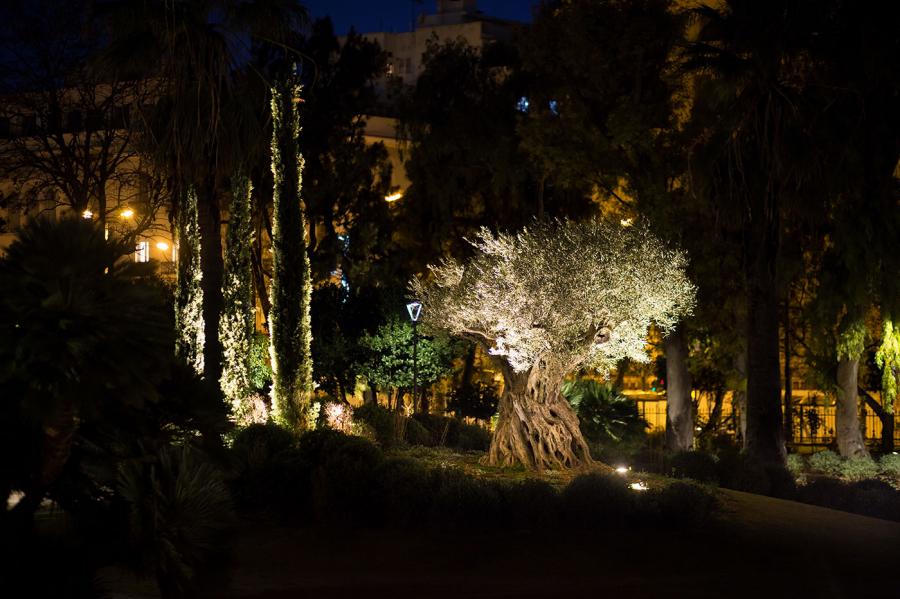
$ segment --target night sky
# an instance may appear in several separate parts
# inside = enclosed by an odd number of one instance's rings
[[[422,4],[414,4],[407,0],[306,0],[302,3],[309,7],[311,19],[316,19],[327,15],[331,16],[337,35],[344,35],[352,25],[360,32],[391,31],[408,31],[410,27],[411,6],[415,6],[416,14],[423,12],[436,13],[436,0],[427,0]],[[530,21],[532,6],[539,0],[479,0],[477,4],[479,10],[488,15],[519,21]]]

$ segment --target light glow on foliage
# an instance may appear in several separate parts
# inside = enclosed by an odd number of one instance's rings
[[[271,304],[269,315],[270,352],[273,377],[272,394],[273,415],[276,421],[292,428],[314,428],[318,413],[318,404],[312,406],[313,383],[312,378],[310,307],[312,290],[309,258],[306,249],[308,235],[301,192],[304,161],[297,144],[301,127],[296,103],[292,100],[299,97],[300,85],[296,83],[272,88],[271,101],[273,128],[271,168],[274,180],[273,199],[273,274],[270,292]]]
[[[877,365],[882,369],[882,399],[883,409],[889,414],[894,414],[894,406],[898,392],[898,377],[900,377],[900,327],[895,327],[891,318],[884,318],[882,341],[875,357]]]
[[[247,421],[255,410],[251,400],[255,393],[251,383],[251,346],[254,329],[255,306],[252,291],[251,251],[252,231],[250,204],[252,189],[249,177],[239,174],[234,179],[229,210],[229,220],[226,238],[225,269],[222,293],[223,305],[220,328],[220,338],[223,350],[223,367],[220,382],[221,388],[232,409],[232,415],[237,422]]]
[[[175,308],[176,340],[176,353],[192,366],[197,373],[202,375],[204,370],[204,361],[205,327],[203,317],[203,294],[201,286],[200,236],[198,218],[197,195],[193,188],[189,188],[184,195],[178,211],[175,236],[178,247]]]
[[[648,327],[653,323],[665,333],[694,308],[695,288],[685,275],[686,259],[685,253],[668,248],[644,226],[621,227],[619,223],[596,219],[583,222],[565,221],[533,224],[517,233],[494,234],[485,228],[470,242],[476,250],[475,256],[465,264],[450,259],[430,268],[432,276],[428,281],[413,280],[412,291],[423,303],[423,321],[430,326],[484,343],[491,354],[505,358],[516,372],[528,371],[541,357],[550,356],[568,371],[584,366],[606,370],[623,358],[641,362],[649,361],[645,350]]]

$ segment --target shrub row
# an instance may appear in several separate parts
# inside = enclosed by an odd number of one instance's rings
[[[699,486],[677,482],[661,490],[632,491],[623,477],[592,474],[577,477],[561,492],[543,481],[531,480],[516,484],[479,479],[454,469],[429,469],[409,458],[386,458],[377,447],[363,439],[327,430],[312,431],[285,448],[283,436],[272,427],[255,425],[238,434],[234,444],[235,475],[232,485],[237,506],[244,511],[268,512],[294,523],[330,526],[473,529],[554,530],[562,523],[576,530],[590,530],[653,527],[679,528],[698,527],[707,522],[716,508],[715,498]]]
[[[811,455],[808,460],[800,456],[789,456],[789,468],[798,475],[809,473],[839,477],[852,481],[857,481],[875,478],[880,475],[891,477],[900,477],[900,454],[888,454],[881,457],[877,462],[869,457],[843,458],[829,450],[824,450]]]
[[[382,448],[391,448],[403,443],[411,445],[434,446],[444,446],[462,450],[486,451],[490,444],[490,433],[479,426],[465,423],[459,420],[432,414],[416,414],[408,418],[374,403],[370,403],[355,409],[353,416],[355,421],[367,424],[374,431],[375,439]]]

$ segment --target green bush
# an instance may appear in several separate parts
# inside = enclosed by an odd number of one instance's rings
[[[674,529],[700,528],[708,523],[718,508],[718,502],[712,494],[697,485],[684,482],[676,482],[664,488],[643,493],[637,496],[637,505],[641,524]]]
[[[812,455],[809,459],[809,466],[811,470],[817,473],[833,476],[838,476],[841,474],[842,462],[841,457],[829,450],[823,450]]]
[[[881,473],[889,476],[900,477],[900,454],[894,453],[882,455],[879,461],[879,469]]]
[[[399,415],[373,402],[359,407],[354,410],[353,417],[353,421],[365,423],[370,426],[374,431],[377,442],[385,449],[393,447],[397,445],[399,440],[397,430],[398,416]]]
[[[718,482],[717,465],[715,459],[709,455],[701,452],[693,451],[680,451],[672,456],[669,462],[672,474],[675,478],[689,478],[703,482]]]
[[[587,474],[579,476],[572,480],[562,493],[562,513],[567,522],[579,528],[598,530],[623,528],[631,517],[635,509],[635,492],[628,488],[626,481],[623,477],[613,475]]]
[[[452,469],[438,469],[432,471],[430,486],[433,490],[430,521],[436,528],[463,529],[476,529],[495,528],[503,522],[502,497],[499,485],[474,478],[458,470]]]
[[[841,465],[840,469],[840,473],[843,478],[853,481],[857,481],[875,478],[879,472],[878,464],[868,456],[845,459]]]
[[[535,479],[529,479],[521,483],[510,485],[504,488],[506,516],[510,526],[517,531],[553,530],[559,526],[561,503],[560,493],[548,483]]]
[[[789,472],[796,478],[798,478],[805,473],[807,467],[806,462],[802,455],[796,454],[789,454],[787,457],[786,465]]]
[[[477,425],[462,423],[459,428],[459,434],[455,447],[461,450],[468,451],[488,451],[491,441],[491,434],[485,429]]]
[[[851,500],[850,485],[834,478],[818,478],[798,488],[797,499],[802,502],[840,510],[849,511]]]
[[[819,478],[800,488],[798,492],[798,499],[803,502],[839,510],[886,519],[900,521],[900,493],[888,484],[878,480],[866,480],[853,483],[846,483],[833,478]]]
[[[383,458],[378,448],[364,439],[343,434],[333,430],[323,429],[307,433],[300,438],[297,449],[297,458],[300,464],[308,466],[310,478],[308,505],[313,520],[335,524],[351,524],[369,517],[365,513],[373,500],[374,473]]]
[[[414,414],[412,418],[425,427],[430,433],[432,437],[432,446],[438,446],[454,447],[458,444],[461,421],[454,418],[450,418],[433,414]]]
[[[252,424],[238,431],[234,438],[232,446],[232,454],[240,467],[259,467],[271,462],[275,456],[293,446],[295,439],[293,433],[274,423]]]
[[[430,446],[434,445],[433,437],[430,431],[417,420],[411,418],[406,421],[405,439],[407,443],[411,445]]]
[[[589,444],[601,446],[639,443],[643,442],[648,424],[639,414],[636,402],[623,395],[611,384],[588,379],[565,382],[562,388],[562,394],[572,406],[578,416],[581,430]]]
[[[879,480],[863,480],[850,485],[851,493],[849,508],[852,512],[879,518],[900,521],[900,493],[889,484]]]
[[[227,535],[234,521],[231,501],[221,475],[200,452],[187,446],[160,448],[151,461],[129,461],[121,465],[117,484],[119,493],[127,507],[130,538],[135,558],[145,572],[154,573],[163,596],[191,595],[195,591],[198,574],[224,561]]]
[[[796,486],[793,477],[784,466],[764,464],[752,458],[745,453],[734,453],[726,452],[721,455],[718,465],[718,469],[720,485],[727,488],[748,492],[784,498],[792,498],[796,491]]]
[[[404,458],[389,458],[379,465],[375,472],[378,511],[381,523],[402,528],[411,527],[420,527],[428,522],[432,498],[430,474],[426,468],[416,461]]]

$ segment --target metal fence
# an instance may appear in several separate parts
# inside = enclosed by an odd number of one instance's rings
[[[792,421],[793,425],[790,438],[794,444],[805,445],[828,445],[835,441],[836,421],[836,410],[835,406],[805,405],[800,404],[794,407]],[[639,414],[650,424],[650,430],[664,430],[666,422],[666,399],[662,396],[657,399],[636,398]],[[881,440],[882,426],[881,419],[866,405],[861,420],[864,436],[869,443],[875,444]],[[729,396],[723,403],[720,420],[723,432],[735,434],[732,404]],[[697,426],[702,427],[708,422],[712,407],[704,398],[696,400]],[[900,420],[895,416],[895,424],[894,431],[895,445],[900,445]]]

